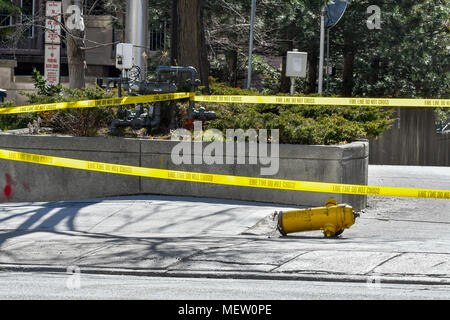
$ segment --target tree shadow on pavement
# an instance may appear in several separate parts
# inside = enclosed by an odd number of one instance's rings
[[[127,200],[131,203],[141,203],[137,214],[132,205],[125,204],[115,205],[113,198],[93,200],[27,204],[8,204],[0,207],[0,264],[29,264],[38,265],[47,264],[116,267],[126,267],[133,266],[137,269],[165,268],[209,248],[218,248],[236,245],[246,242],[255,241],[255,237],[225,232],[216,235],[214,230],[222,230],[222,224],[234,225],[237,218],[242,216],[248,208],[256,207],[281,208],[285,206],[231,201],[196,199],[179,197],[147,196],[145,197],[125,197],[118,200]],[[108,203],[107,207],[102,209],[102,215],[83,224],[83,220],[92,213],[86,208],[103,202]],[[119,217],[110,224],[106,221],[120,211]],[[184,206],[180,212],[171,212],[173,206]],[[207,203],[205,207],[198,211],[199,202]],[[186,210],[190,210],[191,215],[182,216]],[[178,234],[176,230],[183,230],[187,232]],[[151,220],[145,226],[146,219]],[[159,223],[161,219],[165,219],[164,223]],[[146,210],[147,201],[150,207]]]
[[[2,219],[0,211],[0,230],[5,230],[6,232],[0,235],[0,248],[7,240],[21,235],[38,232],[50,232],[55,231],[58,226],[63,222],[66,221],[66,228],[71,231],[76,231],[74,221],[79,211],[83,208],[95,204],[92,202],[85,203],[81,202],[56,202],[52,203],[47,203],[27,205],[27,207],[36,207],[38,208],[10,215]],[[20,219],[25,217],[27,218],[17,226],[10,230],[6,224],[8,222],[13,224],[15,219]],[[20,208],[18,205],[15,209]]]

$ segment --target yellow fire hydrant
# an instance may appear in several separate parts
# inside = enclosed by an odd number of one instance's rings
[[[326,202],[326,207],[316,208],[312,208],[294,211],[277,213],[278,215],[278,229],[281,234],[285,236],[291,233],[320,230],[323,230],[325,238],[329,238],[341,235],[344,231],[354,225],[357,217],[359,217],[359,214],[354,212],[354,210],[351,206],[344,204],[338,205],[337,200],[331,199]]]

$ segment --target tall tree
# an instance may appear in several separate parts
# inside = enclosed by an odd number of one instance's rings
[[[172,56],[172,60],[176,61],[181,66],[193,66],[198,70],[200,79],[207,92],[209,89],[209,65],[205,38],[205,34],[203,18],[204,0],[178,0],[175,4],[177,9],[172,11],[175,16],[171,20],[175,22],[176,30],[172,30],[176,37],[172,37],[172,54],[176,54],[176,56]]]
[[[85,68],[86,70],[85,52],[82,48],[86,47],[84,43],[85,35],[84,28],[81,24],[82,14],[82,0],[63,0],[62,3],[65,28],[67,33],[66,40],[70,88],[73,89],[81,89],[85,87]],[[72,8],[75,10],[70,10]]]

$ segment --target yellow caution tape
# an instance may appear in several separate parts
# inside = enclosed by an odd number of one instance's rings
[[[273,179],[200,173],[157,169],[138,167],[65,158],[32,154],[12,151],[0,149],[0,159],[18,161],[60,167],[116,174],[162,179],[234,186],[273,189],[301,191],[342,194],[367,195],[395,197],[427,198],[440,199],[450,199],[450,190],[438,190],[418,189],[368,186],[315,182]]]
[[[231,103],[254,104],[271,104],[294,105],[319,105],[342,106],[368,106],[391,107],[411,107],[434,108],[450,108],[450,99],[395,99],[383,98],[379,99],[373,98],[338,98],[316,97],[300,97],[278,96],[243,96],[239,95],[233,96],[225,96],[213,95],[211,96],[194,96],[190,99],[197,102],[214,103]]]
[[[188,98],[193,94],[189,93],[168,93],[168,94],[137,96],[117,98],[111,98],[94,100],[90,100],[67,102],[44,104],[24,106],[14,107],[0,108],[0,114],[13,114],[48,111],[65,109],[84,108],[106,107],[135,104],[175,100]]]
[[[293,105],[319,105],[342,106],[367,106],[390,107],[409,107],[432,108],[450,108],[450,99],[388,99],[383,98],[379,99],[369,98],[337,98],[315,97],[299,97],[277,96],[221,96],[217,95],[207,96],[198,96],[193,93],[167,93],[169,94],[152,95],[102,99],[55,103],[23,106],[14,107],[0,108],[0,114],[14,114],[34,112],[50,111],[63,109],[86,108],[105,107],[165,101],[177,100],[189,98],[193,101],[197,102],[212,103],[231,103],[254,104],[270,104]]]

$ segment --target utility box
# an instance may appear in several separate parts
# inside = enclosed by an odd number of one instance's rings
[[[0,89],[0,102],[4,102],[4,98],[5,99],[7,95],[6,90],[2,89]]]
[[[122,43],[118,43],[116,47],[116,68],[120,70],[128,70],[132,69],[134,64],[133,57],[133,44]]]
[[[307,53],[305,52],[298,52],[298,50],[294,49],[294,51],[290,51],[287,53],[286,72],[286,76],[289,77],[306,77],[307,63]]]

